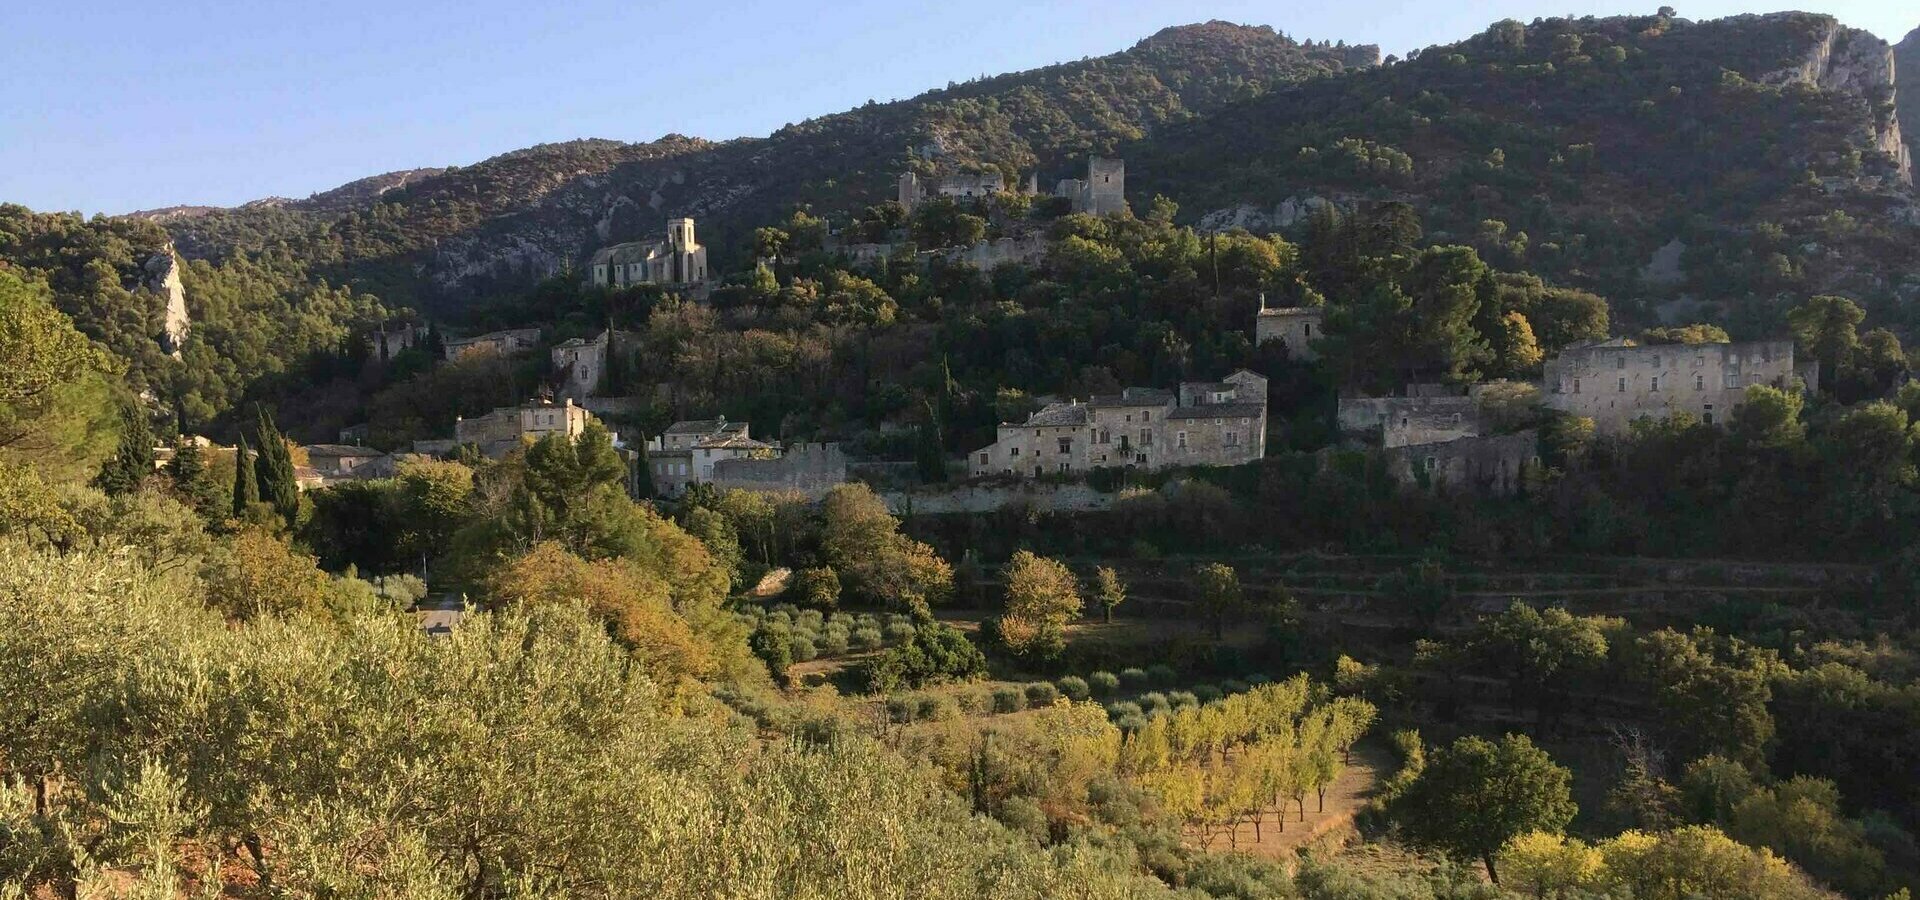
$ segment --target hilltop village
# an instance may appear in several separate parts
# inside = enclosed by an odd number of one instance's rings
[[[732,140],[565,141],[461,166],[378,175],[302,199],[93,217],[0,204],[0,900],[52,898],[1057,898],[1097,900],[1902,900],[1920,881],[1920,353],[1920,211],[1905,137],[1920,30],[1897,47],[1829,17],[1796,12],[1695,23],[1664,7],[1650,15],[1500,21],[1461,41],[1397,56],[1223,21],[1164,29],[1113,55],[962,82]],[[565,55],[632,67],[622,14],[650,38],[659,15],[608,9],[601,42],[557,41]],[[571,34],[564,16],[523,4],[507,27]],[[406,47],[428,55],[462,37],[458,28]]]

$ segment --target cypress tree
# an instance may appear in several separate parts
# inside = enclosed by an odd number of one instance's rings
[[[197,443],[190,437],[184,437],[176,446],[174,455],[167,465],[167,471],[178,492],[188,498],[194,507],[203,517],[212,518],[217,515],[216,500],[206,479],[206,462]]]
[[[649,500],[656,496],[657,488],[651,471],[650,454],[647,448],[647,440],[642,433],[638,443],[638,451],[636,460],[637,474],[634,480],[634,499]]]
[[[257,481],[253,464],[249,456],[249,447],[243,435],[237,441],[236,454],[235,479],[232,494],[232,510],[234,518],[243,520],[249,507],[260,499]]]
[[[256,407],[258,414],[256,432],[260,450],[255,461],[255,474],[261,499],[271,504],[279,515],[290,525],[298,520],[299,492],[291,456],[287,448],[287,442],[263,407]]]
[[[116,496],[132,492],[155,470],[154,439],[144,413],[136,403],[123,408],[122,417],[123,428],[118,448],[114,456],[106,461],[96,479],[96,484],[109,495]]]

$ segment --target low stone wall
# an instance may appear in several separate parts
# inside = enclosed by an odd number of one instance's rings
[[[768,491],[797,490],[814,499],[819,499],[835,486],[847,481],[848,461],[837,443],[803,443],[789,446],[781,457],[772,459],[741,458],[720,460],[714,463],[712,483],[718,488]]]

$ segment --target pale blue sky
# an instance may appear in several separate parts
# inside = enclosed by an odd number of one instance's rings
[[[0,199],[41,209],[115,213],[174,204],[230,205],[270,195],[301,197],[366,175],[412,167],[466,164],[530,144],[584,137],[649,140],[671,131],[717,139],[767,133],[789,122],[876,100],[902,98],[953,81],[1118,51],[1162,27],[1214,18],[1275,27],[1298,37],[1376,44],[1393,53],[1463,38],[1502,18],[1650,12],[1661,4],[1562,0],[1302,0],[1290,3],[1231,0],[1072,0],[1042,4],[1012,0],[925,4],[847,0],[806,4],[759,2],[667,3],[608,0],[425,2],[421,0],[188,0],[159,4],[126,0],[0,0]],[[1808,7],[1895,41],[1920,23],[1914,0],[1809,0]],[[1776,0],[1670,1],[1683,16],[1698,19],[1779,8]]]

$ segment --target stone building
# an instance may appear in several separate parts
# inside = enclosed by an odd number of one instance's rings
[[[1531,429],[1509,434],[1471,436],[1448,441],[1393,447],[1382,451],[1390,475],[1404,485],[1439,490],[1469,491],[1500,496],[1515,494],[1523,487],[1526,467],[1539,464],[1537,433]]]
[[[404,323],[394,328],[385,324],[368,336],[369,351],[374,357],[383,361],[390,360],[399,353],[414,346],[425,338],[425,330],[410,323]]]
[[[455,421],[455,445],[472,444],[487,456],[497,458],[531,440],[536,440],[549,434],[559,434],[569,438],[577,438],[594,418],[587,410],[568,399],[558,403],[548,400],[535,400],[518,406],[497,408],[483,416]]]
[[[1390,448],[1446,442],[1487,433],[1478,401],[1473,397],[1461,395],[1416,395],[1401,397],[1343,397],[1338,400],[1337,424],[1343,438],[1349,442],[1373,447]]]
[[[1126,467],[1153,469],[1171,466],[1238,465],[1263,458],[1266,426],[1266,378],[1242,369],[1219,382],[1184,383],[1175,391],[1134,387],[1114,395],[1098,395],[1087,400],[1049,404],[1020,423],[1001,423],[996,443],[968,454],[968,471],[974,477],[993,475],[1037,476],[1060,473],[1082,473],[1095,468]]]
[[[633,334],[605,329],[590,339],[572,338],[551,348],[550,355],[558,396],[584,401],[599,391],[606,377],[610,363],[610,353],[615,345],[627,346]]]
[[[375,449],[362,446],[337,444],[317,444],[304,447],[308,460],[308,464],[329,480],[333,480],[372,476],[373,472],[367,470],[379,468],[378,461],[386,458],[387,454]],[[390,463],[384,467],[390,473],[392,467]]]
[[[469,353],[492,353],[502,355],[511,355],[531,351],[540,341],[540,328],[522,328],[496,331],[469,338],[445,341],[445,356],[446,360],[455,360]]]
[[[905,172],[899,178],[897,188],[897,201],[910,212],[930,197],[944,197],[958,200],[990,197],[1007,191],[1003,178],[999,173],[967,173],[943,176],[930,181],[921,178],[915,172]]]
[[[1290,359],[1308,361],[1318,358],[1311,343],[1323,336],[1325,313],[1324,307],[1292,307],[1268,308],[1263,294],[1255,325],[1255,345],[1277,340],[1286,347]]]
[[[704,285],[709,279],[707,248],[696,241],[694,218],[678,218],[667,221],[667,234],[664,240],[623,243],[598,250],[590,260],[590,281],[594,286],[620,288],[642,284],[675,285]]]
[[[748,422],[727,422],[725,417],[708,420],[691,420],[676,422],[646,444],[650,470],[656,491],[663,496],[678,496],[691,484],[714,482],[714,466],[721,461],[744,459],[777,459],[781,450],[774,445],[751,439]]]
[[[1083,179],[1064,179],[1057,182],[1054,195],[1068,199],[1071,203],[1073,212],[1101,215],[1125,211],[1128,207],[1125,198],[1125,160],[1096,157],[1089,157],[1087,177]]]
[[[1799,376],[1810,390],[1817,388],[1817,373],[1811,365],[1797,371],[1792,340],[1727,343],[1635,345],[1621,338],[1567,348],[1545,363],[1541,389],[1545,404],[1554,409],[1593,419],[1598,433],[1623,434],[1634,419],[1645,417],[1661,419],[1683,411],[1709,424],[1724,424],[1731,410],[1743,402],[1746,389],[1754,384],[1790,388]]]
[[[847,481],[848,460],[837,443],[792,443],[773,456],[736,456],[714,460],[711,472],[712,483],[718,488],[765,491],[792,490],[816,500],[824,496],[832,487]]]
[[[1389,474],[1406,487],[1464,489],[1498,495],[1514,494],[1521,487],[1526,466],[1538,463],[1537,435],[1531,430],[1500,434],[1485,405],[1493,395],[1534,397],[1533,385],[1496,382],[1461,388],[1431,384],[1410,384],[1402,397],[1343,397],[1338,401],[1337,424],[1344,444],[1380,453]],[[1504,384],[1521,392],[1497,391]]]

